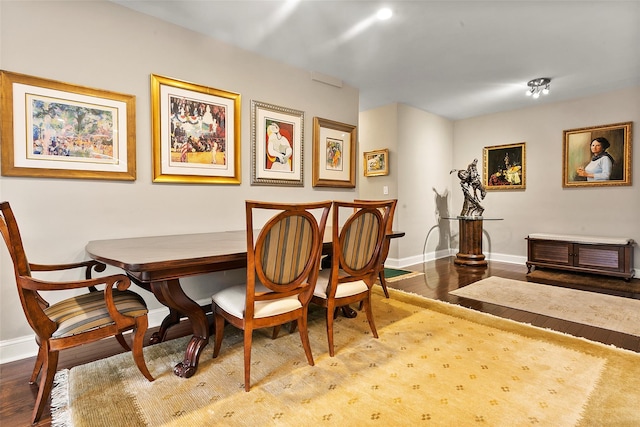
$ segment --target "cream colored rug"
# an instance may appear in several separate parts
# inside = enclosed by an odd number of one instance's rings
[[[492,276],[450,292],[455,296],[481,301],[587,325],[620,332],[640,337],[640,300],[566,288],[508,279]]]
[[[242,335],[229,326],[219,358],[211,359],[211,344],[202,353],[198,372],[189,379],[177,378],[172,372],[173,364],[182,359],[187,337],[145,348],[145,357],[156,380],[149,384],[139,372],[128,353],[60,372],[56,395],[68,393],[68,399],[61,398],[61,410],[54,413],[54,425],[97,426],[401,426],[411,425],[454,426],[484,425],[489,426],[568,426],[639,425],[640,379],[640,354],[622,350],[390,289],[391,299],[385,299],[379,287],[374,287],[373,307],[380,339],[371,336],[365,317],[361,313],[354,319],[339,317],[335,326],[336,357],[328,357],[323,311],[315,308],[310,314],[310,338],[316,365],[308,366],[297,334],[282,333],[273,341],[264,333],[257,332],[254,337],[250,393],[243,390]]]

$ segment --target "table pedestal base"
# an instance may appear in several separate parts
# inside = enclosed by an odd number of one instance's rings
[[[485,267],[488,264],[482,251],[483,221],[481,218],[459,218],[459,225],[460,248],[453,263],[460,265]]]

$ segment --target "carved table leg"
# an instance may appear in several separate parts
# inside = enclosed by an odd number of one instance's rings
[[[179,323],[180,319],[180,313],[171,308],[170,307],[169,313],[163,320],[160,326],[158,331],[153,333],[149,341],[153,345],[164,341],[165,340],[168,329],[175,325]],[[160,301],[165,305],[167,305],[164,302]]]
[[[208,322],[204,310],[184,293],[180,285],[179,280],[174,279],[165,281],[151,283],[151,288],[154,294],[159,301],[170,309],[170,314],[163,322],[167,321],[167,325],[171,326],[170,324],[176,317],[172,318],[172,313],[179,318],[179,314],[181,313],[187,316],[191,322],[193,331],[193,335],[187,346],[183,361],[178,363],[174,368],[174,372],[178,377],[189,378],[196,372],[200,354],[203,348],[208,344],[209,334]]]

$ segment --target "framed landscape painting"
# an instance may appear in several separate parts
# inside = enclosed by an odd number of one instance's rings
[[[563,133],[563,187],[591,187],[614,186],[632,186],[632,122],[620,123],[566,130]]]
[[[356,127],[351,125],[315,117],[314,122],[313,157],[313,187],[330,187],[355,188],[356,152]]]
[[[483,184],[486,190],[520,190],[526,188],[526,144],[522,142],[514,144],[500,145],[485,147],[483,151]]]
[[[241,184],[240,141],[240,94],[151,74],[151,99],[153,162],[153,182],[161,182],[215,184]]]
[[[136,180],[136,149],[135,96],[4,71],[0,71],[2,91],[2,115],[0,124],[2,147],[1,167],[3,176],[121,180]]]
[[[252,172],[252,185],[270,185],[303,186],[304,113],[300,111],[252,100],[251,107]]]

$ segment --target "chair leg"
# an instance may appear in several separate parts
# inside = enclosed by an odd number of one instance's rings
[[[43,365],[44,371],[40,379],[39,388],[31,420],[31,423],[34,424],[39,421],[49,397],[51,393],[53,382],[57,367],[59,352],[57,351],[49,351],[48,345],[43,343],[41,348],[45,348],[43,355]]]
[[[277,325],[275,326],[274,326],[272,334],[272,339],[276,339],[278,336],[279,332],[281,328],[281,325]]]
[[[32,375],[29,381],[29,384],[33,384],[36,383],[38,377],[41,371],[43,364],[45,356],[45,351],[44,345],[40,345],[39,348],[38,352],[37,357]]]
[[[250,372],[251,356],[252,334],[252,330],[248,328],[245,328],[244,333],[244,377],[245,391],[248,392],[250,391]]]
[[[308,362],[310,366],[314,366],[314,362],[309,340],[307,324],[307,319],[306,315],[296,321],[297,323],[302,343]]]
[[[216,358],[218,356],[221,346],[223,338],[224,328],[225,324],[225,320],[222,316],[218,314],[214,314],[215,332],[214,348],[213,353],[213,358]]]
[[[327,322],[326,326],[327,330],[328,344],[330,357],[334,357],[334,347],[333,330],[335,307],[333,304],[328,304],[327,307],[327,319],[326,317]]]
[[[130,351],[131,349],[129,346],[129,345],[124,338],[125,337],[121,334],[119,334],[115,336],[115,337],[118,342],[125,350],[126,351]]]
[[[376,339],[378,336],[376,328],[373,317],[371,303],[370,294],[369,292],[369,296],[367,298],[363,300],[364,304],[364,307],[368,322],[373,335]]]
[[[135,362],[139,370],[150,382],[155,380],[149,371],[144,358],[143,349],[145,333],[148,327],[148,321],[147,316],[138,316],[136,319],[136,326],[133,332],[133,347],[131,351]],[[119,333],[119,337],[124,338]]]
[[[379,272],[378,276],[386,298],[390,298],[384,273],[384,266],[382,266]]]

